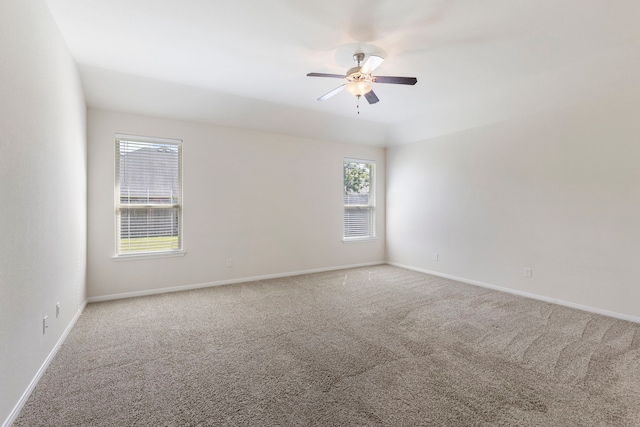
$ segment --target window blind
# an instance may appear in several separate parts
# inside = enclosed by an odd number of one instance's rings
[[[121,137],[116,139],[116,183],[115,188],[116,210],[116,254],[121,255],[174,251],[182,249],[181,229],[182,197],[181,167],[182,163],[182,141],[171,141],[149,138],[127,138]]]

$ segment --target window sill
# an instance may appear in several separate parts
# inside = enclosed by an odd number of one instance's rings
[[[361,238],[343,238],[343,243],[350,243],[367,242],[376,241],[379,239],[376,237],[365,237]]]
[[[149,259],[161,258],[176,257],[180,257],[185,256],[186,252],[182,250],[178,251],[164,252],[152,253],[132,254],[118,255],[111,256],[113,261],[127,261]]]

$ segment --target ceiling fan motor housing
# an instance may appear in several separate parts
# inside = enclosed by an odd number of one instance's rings
[[[349,83],[367,81],[371,81],[371,74],[362,73],[361,71],[361,67],[353,67],[347,71],[345,78]]]

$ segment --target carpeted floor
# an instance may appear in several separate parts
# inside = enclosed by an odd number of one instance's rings
[[[17,419],[15,426],[147,426],[225,425],[233,426],[640,426],[640,325],[481,288],[386,265],[321,273],[88,305]]]

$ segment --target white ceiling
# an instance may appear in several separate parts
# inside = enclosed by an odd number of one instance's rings
[[[584,100],[638,82],[640,34],[640,1],[634,0],[199,0],[46,0],[80,69],[88,106],[296,135],[383,146],[409,142]],[[322,103],[315,99],[342,83],[337,79],[305,77],[308,72],[343,73],[354,64],[351,56],[358,51],[382,55],[386,60],[373,74],[418,77],[417,86],[375,84],[374,89],[381,101],[375,105],[360,102],[361,115],[356,115],[356,99],[345,91]]]

